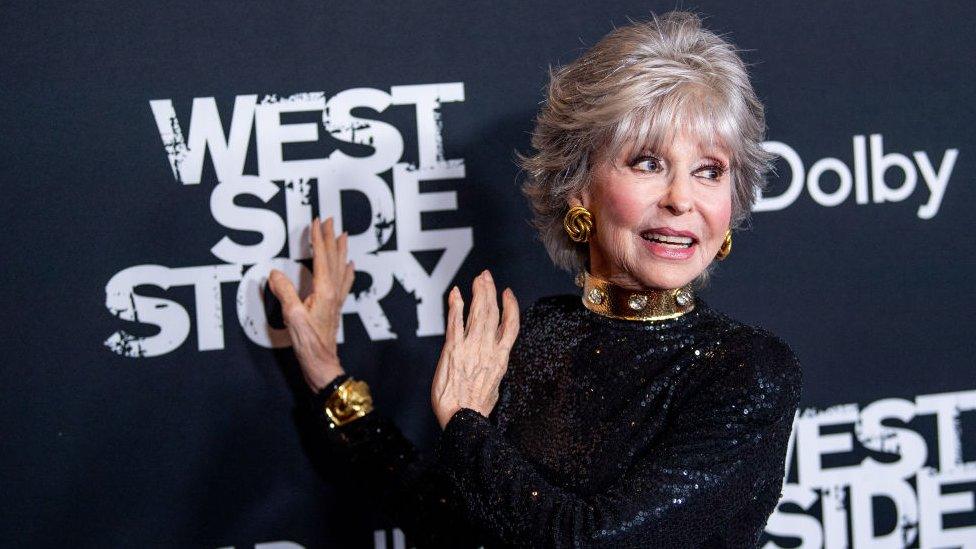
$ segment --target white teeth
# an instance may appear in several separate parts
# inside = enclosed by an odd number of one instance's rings
[[[675,244],[690,245],[693,243],[693,239],[689,237],[675,236],[662,235],[654,233],[646,237],[646,239]]]

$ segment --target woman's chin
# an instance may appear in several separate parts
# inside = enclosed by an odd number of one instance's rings
[[[653,271],[649,270],[644,272],[638,277],[638,281],[646,288],[663,289],[673,289],[683,287],[692,281],[698,274],[687,268],[677,268],[673,265],[665,265],[657,267]]]

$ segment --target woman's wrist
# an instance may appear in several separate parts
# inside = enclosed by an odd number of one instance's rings
[[[347,380],[351,377],[348,373],[343,372],[332,378],[318,393],[326,397],[331,395]]]
[[[330,428],[336,428],[369,414],[373,409],[372,398],[368,386],[365,381],[354,379],[349,374],[343,373],[337,376],[320,391],[310,395],[310,403],[316,415],[327,422]]]
[[[342,372],[332,377],[318,389],[310,386],[311,390],[308,396],[309,405],[316,414],[323,415],[324,419],[325,406],[336,393],[339,387],[351,377],[348,373]]]
[[[337,359],[328,361],[321,366],[313,371],[306,374],[306,381],[310,389],[314,393],[319,393],[339,376],[346,373],[339,363]]]

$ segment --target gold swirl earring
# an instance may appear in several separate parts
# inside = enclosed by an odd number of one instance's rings
[[[584,243],[588,241],[593,227],[592,213],[584,207],[580,206],[574,206],[568,210],[564,218],[564,228],[570,238],[575,242]]]
[[[715,258],[720,261],[725,259],[731,251],[732,245],[732,239],[731,228],[726,233],[723,243]]]

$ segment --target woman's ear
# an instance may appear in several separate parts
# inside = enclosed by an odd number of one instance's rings
[[[571,208],[575,206],[582,206],[588,209],[590,208],[591,201],[590,196],[588,189],[583,189],[583,190],[572,195],[567,199],[568,205]]]

